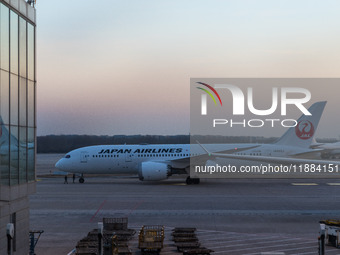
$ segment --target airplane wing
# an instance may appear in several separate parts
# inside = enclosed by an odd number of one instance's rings
[[[322,143],[317,143],[319,144],[314,144],[310,145],[310,148],[313,149],[320,148],[318,147],[325,145]]]
[[[171,160],[171,164],[176,166],[176,165],[184,167],[189,167],[190,163],[190,160],[194,158],[195,162],[203,164],[204,163],[208,160],[209,160],[209,156],[205,154],[198,154],[200,155],[183,158],[182,158]],[[230,154],[236,152],[234,151],[240,152],[258,147],[261,145],[253,145],[255,146],[251,146],[240,148],[235,148],[218,152],[219,153],[226,154]]]
[[[295,159],[296,158],[310,158],[314,157],[321,152],[323,152],[326,150],[322,149],[312,149],[314,150],[310,150],[305,152],[297,153],[293,155]]]

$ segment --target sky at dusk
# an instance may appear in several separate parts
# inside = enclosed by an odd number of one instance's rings
[[[36,6],[37,12],[37,117],[37,135],[61,134],[115,135],[120,134],[190,134],[190,78],[205,77],[227,78],[232,77],[312,77],[339,77],[340,71],[340,0],[317,1],[311,0],[288,1],[272,0],[208,0],[100,0],[96,1],[78,0],[38,1]],[[333,123],[338,110],[332,105],[321,121],[333,121],[331,126],[318,131],[319,137],[340,137],[340,121]],[[340,85],[329,93],[330,101],[336,102],[340,91]]]

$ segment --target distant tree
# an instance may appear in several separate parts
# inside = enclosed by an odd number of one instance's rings
[[[98,145],[123,144],[140,144],[144,143],[149,144],[188,144],[191,140],[195,142],[198,141],[201,143],[272,143],[277,138],[254,137],[250,136],[246,137],[242,136],[237,137],[231,136],[202,136],[176,135],[169,136],[155,135],[123,135],[105,136],[83,135],[50,135],[44,136],[37,137],[37,153],[65,153],[78,148],[87,146]]]

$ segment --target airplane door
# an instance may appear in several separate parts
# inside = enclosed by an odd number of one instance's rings
[[[264,154],[260,156],[272,156],[272,150],[266,149]]]
[[[131,154],[127,153],[125,159],[126,162],[131,162],[133,160],[134,156],[134,154]]]
[[[84,152],[80,152],[80,163],[87,163],[88,156],[88,152],[82,151]]]

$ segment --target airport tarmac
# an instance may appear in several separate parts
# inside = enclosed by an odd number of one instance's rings
[[[214,254],[317,254],[318,245],[317,240],[320,220],[332,218],[340,218],[340,179],[324,179],[320,180],[310,179],[277,179],[273,180],[245,179],[202,180],[200,185],[186,185],[183,179],[172,179],[160,182],[142,182],[135,178],[111,177],[91,177],[86,179],[84,184],[72,183],[72,178],[68,178],[69,184],[63,184],[63,177],[55,178],[49,177],[55,163],[62,155],[50,154],[38,154],[37,159],[37,193],[30,197],[31,218],[30,229],[45,230],[36,248],[36,254],[66,254],[74,248],[78,240],[86,236],[89,231],[97,227],[97,223],[104,217],[116,217],[127,216],[129,220],[129,227],[138,231],[143,224],[160,224],[166,227],[165,247],[161,254],[178,254],[171,240],[170,234],[172,227],[197,227],[199,239],[202,245],[215,251]],[[340,254],[340,249],[326,246],[326,254]],[[130,244],[135,254],[140,254],[137,250],[137,233]]]

